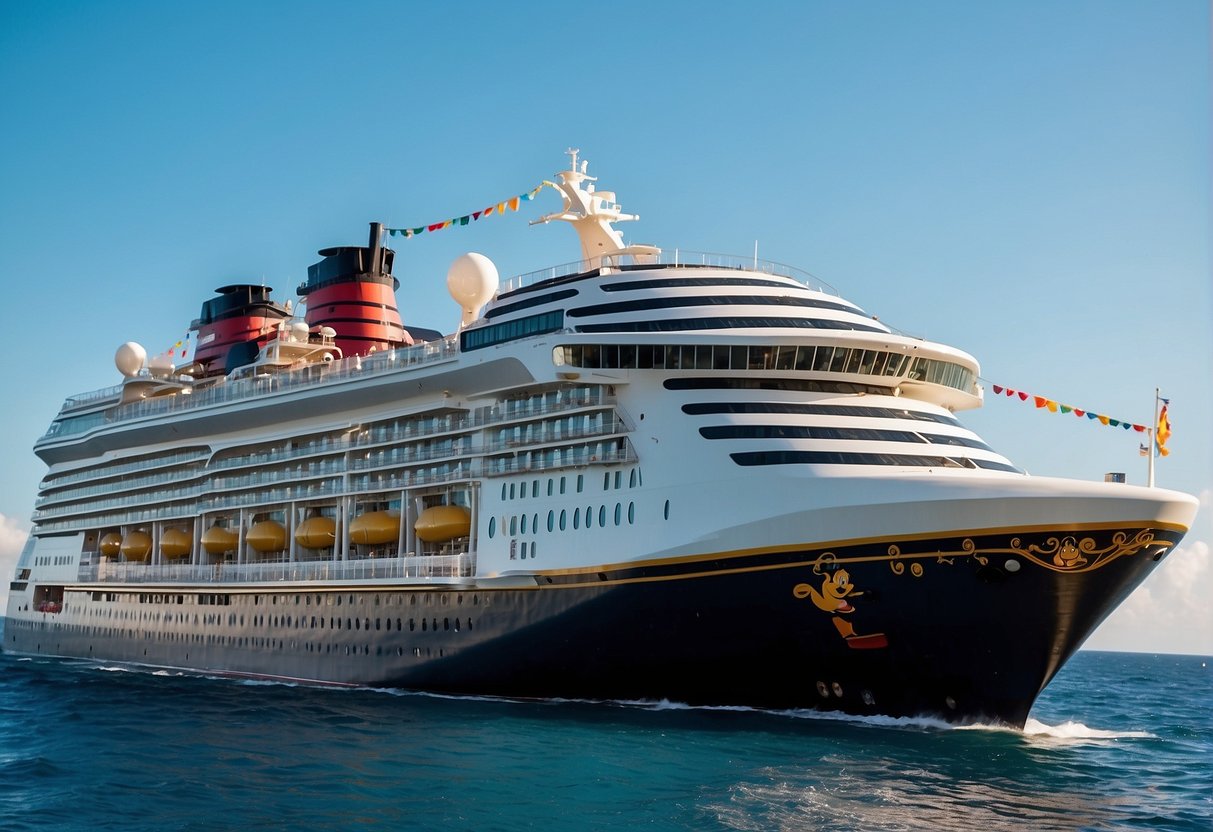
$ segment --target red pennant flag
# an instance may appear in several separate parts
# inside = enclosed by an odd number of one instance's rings
[[[482,213],[481,211],[476,211],[472,213],[473,220],[478,220]]]
[[[1082,417],[1086,415],[1086,411],[1079,409],[1074,409],[1074,414],[1078,417]]]
[[[1043,408],[1047,405],[1047,401],[1044,397],[1038,396],[1034,396],[1034,400],[1036,408]]]
[[[999,385],[993,385],[992,387],[994,394],[1001,394],[1004,388]]]
[[[427,226],[428,231],[433,232],[441,229],[445,227],[445,222],[438,223]]]
[[[1029,399],[1029,394],[1025,392],[1019,392],[1018,394],[1019,398],[1023,401],[1027,401],[1028,397]]]
[[[1137,432],[1144,432],[1146,429],[1144,425],[1135,424],[1131,427]]]

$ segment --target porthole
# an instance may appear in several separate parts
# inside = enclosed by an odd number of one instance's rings
[[[579,529],[580,525],[580,509],[576,508],[574,511],[573,520],[573,530]]]
[[[621,488],[621,471],[617,470],[614,473],[614,488],[617,490]]]
[[[491,517],[489,521],[488,530],[488,534],[489,538],[493,538],[495,534],[496,528],[496,517]]]
[[[527,534],[528,530],[528,516],[524,514],[521,518],[521,534]]]
[[[633,524],[635,520],[635,506],[634,502],[630,502],[628,508],[628,523]]]
[[[670,501],[666,499],[664,506],[664,519],[668,520],[670,516]]]
[[[598,525],[601,527],[605,527],[606,523],[606,506],[602,505],[599,509],[598,518]]]
[[[539,521],[538,514],[536,513],[532,515],[531,529],[532,527],[532,533],[537,533],[539,530]]]
[[[559,520],[559,529],[562,531],[566,530],[566,517],[567,515],[566,510],[562,509],[560,513]]]
[[[616,503],[614,511],[614,523],[617,527],[621,524],[622,518],[622,507],[620,503]]]
[[[554,531],[555,523],[555,517],[554,510],[549,510],[547,518],[547,530],[550,532]]]
[[[635,488],[637,484],[637,469],[631,469],[629,477],[629,488]]]

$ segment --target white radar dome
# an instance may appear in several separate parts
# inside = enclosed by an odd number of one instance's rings
[[[485,256],[473,251],[462,255],[453,262],[448,270],[447,283],[450,294],[463,310],[462,324],[466,326],[478,317],[480,309],[491,299],[498,289],[499,277],[497,269],[491,260]]]
[[[296,341],[303,342],[307,342],[309,335],[309,325],[304,321],[294,321],[291,325],[291,336]]]
[[[136,342],[126,342],[119,347],[115,355],[115,364],[118,370],[126,377],[135,377],[143,367],[147,357],[145,348]]]

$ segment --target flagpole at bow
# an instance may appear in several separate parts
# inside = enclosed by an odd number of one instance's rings
[[[1155,487],[1155,457],[1157,453],[1157,445],[1156,441],[1159,412],[1159,397],[1160,390],[1156,387],[1152,425],[1149,429],[1150,439],[1150,449],[1148,455],[1148,487]]]

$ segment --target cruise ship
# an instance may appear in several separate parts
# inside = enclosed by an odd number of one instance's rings
[[[34,450],[48,466],[10,592],[3,649],[14,654],[65,657],[249,678],[504,697],[677,702],[1024,724],[1033,700],[1094,629],[1174,548],[1195,517],[1193,497],[1161,489],[1030,476],[964,426],[955,414],[983,404],[976,358],[951,346],[899,334],[809,275],[774,263],[626,244],[616,224],[633,218],[573,159],[554,184],[563,207],[533,222],[568,222],[580,240],[580,260],[502,282],[486,256],[463,254],[446,277],[461,323],[451,335],[403,323],[383,225],[372,223],[367,244],[322,249],[291,305],[257,284],[220,287],[192,324],[197,348],[184,366],[128,342],[116,353],[120,384],[68,398]]]

